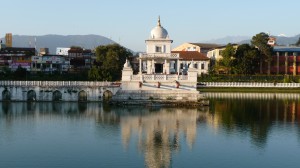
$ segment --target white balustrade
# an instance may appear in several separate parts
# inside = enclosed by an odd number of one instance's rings
[[[169,75],[161,74],[143,74],[142,76],[142,80],[145,81],[164,81],[169,80],[167,81],[183,80],[188,80],[188,76],[187,75],[183,75],[167,74]],[[132,75],[130,80],[137,81],[141,80],[141,76],[139,75]]]
[[[110,82],[100,82],[82,81],[78,81],[80,82],[74,81],[0,81],[0,87],[3,86],[16,86],[33,87],[38,86],[61,87],[67,87],[71,86],[75,87],[77,86],[92,87],[107,86],[111,86],[112,83]]]
[[[257,88],[262,87],[266,87],[287,88],[295,88],[300,87],[300,83],[266,83],[260,83],[236,82],[202,82],[203,85],[199,85],[202,87],[251,87],[251,88],[255,87]],[[182,81],[182,77],[178,77],[181,79]]]
[[[179,53],[143,53],[141,56],[141,58],[172,58],[176,59],[179,58]]]

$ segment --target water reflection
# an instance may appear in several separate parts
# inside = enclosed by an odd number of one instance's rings
[[[299,125],[300,117],[300,94],[271,93],[206,93],[206,96],[210,98],[210,115],[214,116],[213,118],[209,117],[212,121],[214,129],[217,130],[221,129],[230,134],[238,133],[243,134],[250,134],[251,140],[254,145],[262,149],[266,145],[268,137],[272,129],[288,125],[288,126]]]
[[[129,144],[130,138],[134,138],[137,137],[138,141],[138,149],[144,153],[146,165],[149,167],[169,167],[173,151],[178,151],[180,148],[180,137],[185,137],[188,146],[192,148],[194,143],[196,139],[197,127],[196,123],[199,116],[199,111],[208,112],[208,108],[200,109],[186,109],[164,108],[166,109],[161,109],[157,112],[153,113],[149,113],[149,111],[147,115],[136,115],[134,116],[130,115],[122,116],[120,126],[121,124],[123,144],[127,147]],[[185,136],[180,136],[182,134]]]
[[[127,151],[133,148],[137,149],[144,157],[145,164],[149,167],[170,167],[174,153],[180,153],[184,148],[193,149],[195,145],[201,141],[201,135],[197,135],[200,127],[213,130],[216,134],[230,136],[240,135],[244,137],[249,137],[251,143],[258,148],[265,148],[269,141],[270,135],[278,128],[293,127],[297,129],[300,137],[299,123],[300,119],[300,100],[293,95],[291,99],[284,95],[282,99],[277,95],[266,98],[261,96],[254,98],[252,94],[235,96],[228,98],[213,96],[210,99],[210,106],[198,108],[155,108],[133,107],[114,107],[106,104],[92,103],[39,103],[35,102],[27,103],[16,103],[2,102],[0,110],[0,129],[5,130],[9,130],[13,124],[17,124],[21,120],[25,120],[29,122],[33,120],[57,120],[63,118],[67,121],[71,120],[73,121],[90,119],[94,123],[93,126],[100,131],[95,131],[96,136],[99,140],[103,138],[103,129],[107,129],[107,131],[116,133],[115,138],[121,137],[120,142]]]

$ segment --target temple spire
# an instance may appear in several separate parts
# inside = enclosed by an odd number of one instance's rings
[[[160,17],[159,15],[158,20],[158,26],[161,26]]]

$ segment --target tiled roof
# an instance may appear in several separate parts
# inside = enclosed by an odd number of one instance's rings
[[[183,60],[189,60],[202,61],[209,60],[209,58],[205,55],[196,51],[172,51],[172,53],[179,53],[179,57]]]

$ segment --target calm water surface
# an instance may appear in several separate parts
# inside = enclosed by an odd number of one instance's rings
[[[267,96],[260,94],[260,96],[240,94],[236,95],[231,94],[225,95],[209,94],[211,106],[199,108],[169,108],[115,107],[98,103],[0,103],[0,167],[7,168],[58,167],[131,167],[226,167],[235,168],[270,167],[287,168],[300,167],[300,100],[299,95],[275,95]]]

